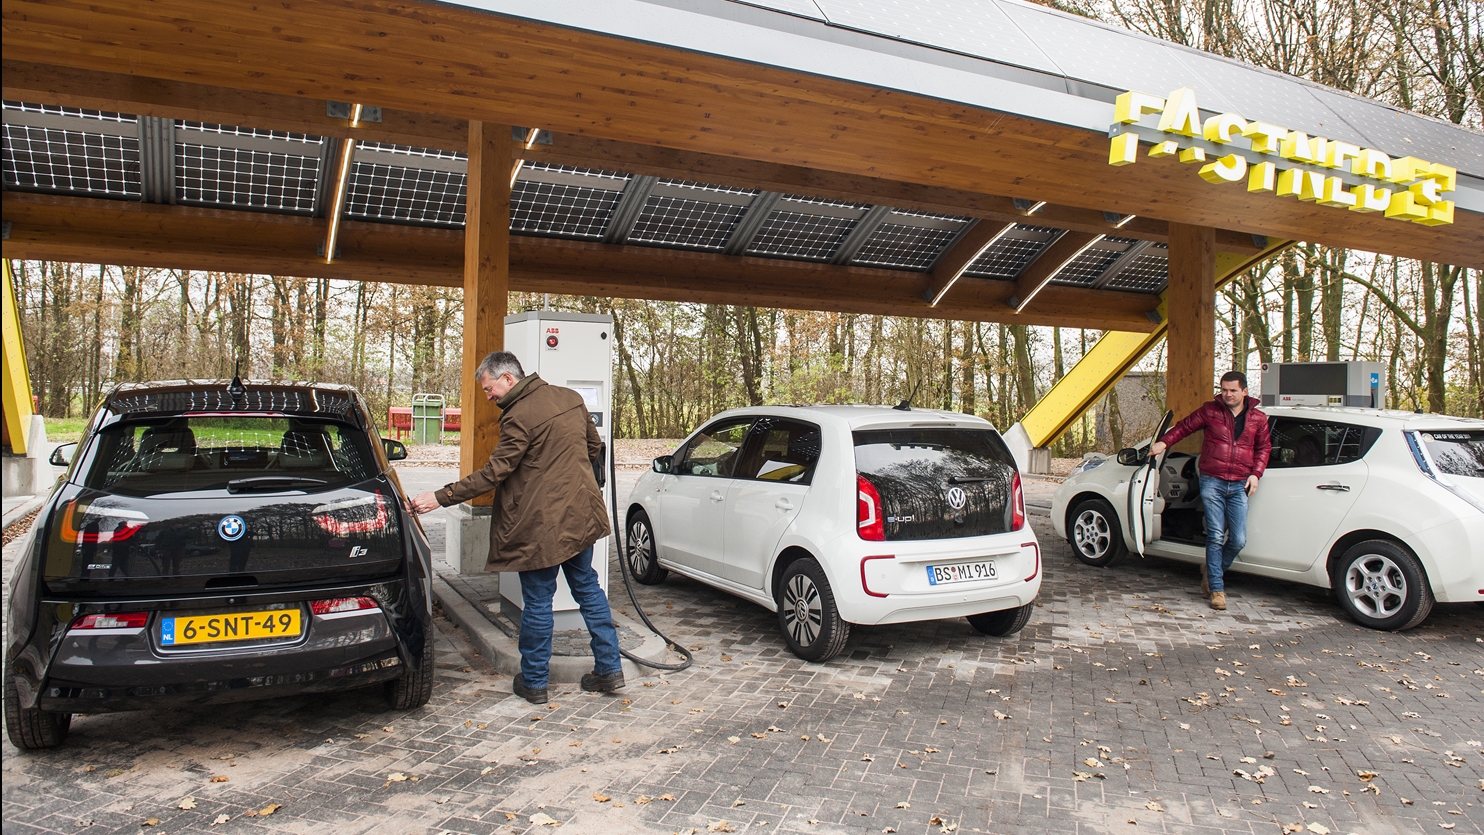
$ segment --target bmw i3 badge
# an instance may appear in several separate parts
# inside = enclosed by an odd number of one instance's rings
[[[955,510],[961,510],[966,505],[967,497],[965,492],[961,487],[953,486],[947,491],[946,496],[947,501],[951,508]]]
[[[246,528],[245,521],[238,515],[229,515],[222,518],[218,524],[218,532],[222,539],[231,542],[239,540],[244,535]]]

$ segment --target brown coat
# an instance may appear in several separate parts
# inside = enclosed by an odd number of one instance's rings
[[[440,505],[449,506],[496,490],[487,571],[521,571],[558,566],[609,533],[610,528],[601,493],[592,470],[602,444],[582,397],[571,389],[551,385],[531,374],[497,402],[502,409],[498,442],[485,467],[435,492]]]

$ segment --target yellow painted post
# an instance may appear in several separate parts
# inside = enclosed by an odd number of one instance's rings
[[[1046,447],[1111,389],[1119,379],[1165,336],[1167,324],[1165,298],[1163,293],[1155,313],[1159,318],[1158,326],[1150,333],[1108,331],[1098,341],[1035,405],[1020,421],[1033,447]],[[1216,253],[1216,284],[1217,290],[1252,266],[1290,246],[1294,242],[1269,239],[1268,245],[1258,253],[1251,255],[1222,252]]]
[[[20,324],[18,303],[9,258],[3,259],[4,291],[0,296],[0,335],[3,339],[3,378],[0,385],[3,390],[3,416],[5,433],[12,451],[16,455],[25,455],[32,408],[32,392]]]

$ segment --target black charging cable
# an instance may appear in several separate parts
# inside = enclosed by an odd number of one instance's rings
[[[691,652],[661,632],[650,620],[637,599],[627,553],[624,527],[620,524],[617,501],[616,456],[611,448],[606,450],[609,464],[610,507],[613,525],[612,529],[620,567],[628,594],[638,616],[649,630],[664,640],[669,649],[685,658],[681,663],[673,664],[646,659],[620,647],[621,654],[637,664],[664,671],[681,671],[692,665],[694,659]]]

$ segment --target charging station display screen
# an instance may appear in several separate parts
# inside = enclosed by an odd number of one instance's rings
[[[1280,394],[1301,395],[1333,395],[1342,397],[1347,394],[1347,368],[1345,364],[1306,363],[1283,365],[1279,382]]]

